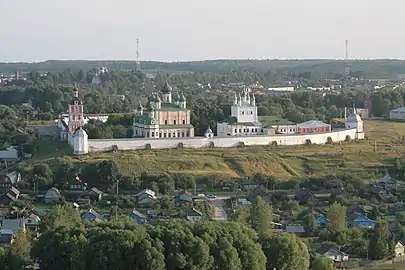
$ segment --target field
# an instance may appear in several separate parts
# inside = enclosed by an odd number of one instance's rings
[[[191,174],[197,176],[215,176],[223,179],[240,178],[259,173],[275,176],[280,179],[288,179],[311,176],[321,176],[335,173],[354,172],[361,174],[371,174],[375,169],[394,164],[394,159],[405,156],[405,123],[393,122],[378,120],[365,121],[366,140],[340,143],[330,145],[294,146],[263,146],[240,148],[182,149],[150,150],[144,150],[128,152],[106,153],[92,153],[84,157],[63,156],[75,163],[93,163],[108,159],[115,160],[123,171],[132,174],[139,174],[145,171],[150,172],[171,172]],[[46,154],[41,155],[43,161],[52,162],[51,144],[46,147]],[[60,148],[56,155],[62,155]]]

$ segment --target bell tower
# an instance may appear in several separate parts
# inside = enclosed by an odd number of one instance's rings
[[[70,103],[69,104],[68,110],[69,114],[69,120],[68,124],[69,132],[74,133],[79,127],[83,127],[84,125],[84,115],[83,104],[79,97],[79,92],[77,88],[75,88],[74,91],[74,97]]]

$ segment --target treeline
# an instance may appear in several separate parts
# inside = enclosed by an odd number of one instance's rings
[[[226,72],[242,70],[251,70],[259,72],[266,72],[270,70],[273,72],[281,71],[286,74],[288,71],[297,72],[311,72],[322,78],[333,78],[332,74],[338,74],[342,76],[346,65],[345,61],[333,60],[253,60],[217,60],[197,61],[168,63],[152,61],[141,61],[142,70],[164,70],[172,72]],[[0,63],[0,73],[13,73],[17,70],[24,72],[60,72],[69,69],[73,71],[97,69],[102,65],[106,65],[111,69],[118,69],[135,70],[136,64],[134,61],[46,61],[37,63]],[[350,69],[354,72],[362,71],[360,72],[368,78],[391,78],[396,75],[405,73],[405,66],[404,61],[396,60],[349,60]]]
[[[177,220],[163,221],[156,221],[153,225],[139,225],[125,217],[113,216],[107,221],[96,224],[83,224],[78,211],[68,205],[56,206],[47,214],[41,218],[41,229],[42,233],[39,239],[30,239],[29,235],[19,232],[11,246],[0,249],[0,263],[1,269],[20,269],[37,261],[42,269],[143,269],[208,269],[250,270],[279,269],[308,269],[310,257],[307,246],[298,238],[291,234],[271,235],[271,215],[269,206],[263,208],[263,202],[255,205],[252,213],[259,214],[251,221],[256,231],[241,223],[235,222],[217,222],[203,221],[193,222]]]

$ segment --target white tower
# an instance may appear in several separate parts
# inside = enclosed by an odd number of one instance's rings
[[[82,127],[79,127],[74,134],[73,142],[74,150],[73,154],[76,155],[83,155],[88,153],[88,136],[85,130],[82,129]]]
[[[234,104],[233,105],[237,106],[238,104],[238,98],[236,92],[234,95]]]
[[[252,100],[251,104],[252,106],[256,106],[256,101],[254,93],[252,96]]]

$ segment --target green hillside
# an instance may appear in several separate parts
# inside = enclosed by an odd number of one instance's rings
[[[367,174],[378,168],[392,164],[394,158],[403,157],[405,153],[405,144],[402,140],[405,133],[405,123],[382,121],[372,120],[374,121],[365,121],[365,127],[367,140],[350,142],[338,143],[332,145],[292,146],[263,146],[239,148],[187,149],[145,150],[110,153],[94,153],[81,157],[62,155],[67,152],[65,147],[61,147],[60,143],[54,142],[58,148],[57,152],[51,151],[52,144],[47,143],[47,147],[41,150],[34,162],[30,162],[31,166],[36,162],[46,162],[51,163],[55,160],[51,152],[73,162],[82,164],[99,162],[110,159],[115,160],[123,172],[130,174],[139,174],[145,171],[152,172],[161,172],[165,171],[203,176],[211,175],[225,179],[248,176],[258,173],[275,176],[281,179],[290,179],[299,177],[327,175],[335,173],[354,172]],[[375,152],[375,141],[377,153]]]

